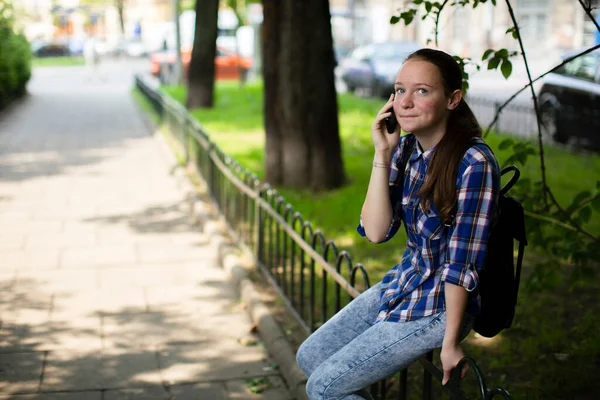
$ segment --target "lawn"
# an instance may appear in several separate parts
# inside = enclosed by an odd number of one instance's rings
[[[507,386],[513,393],[513,398],[542,399],[583,399],[594,398],[597,386],[596,377],[600,371],[600,317],[597,300],[598,283],[593,280],[574,291],[565,284],[546,292],[537,292],[522,284],[514,327],[492,340],[485,340],[475,335],[470,335],[466,346],[470,355],[475,357],[490,376],[491,384]],[[351,254],[354,261],[363,263],[367,268],[372,281],[378,281],[389,267],[397,262],[403,250],[400,239],[379,245],[369,244],[354,232],[371,170],[372,150],[369,125],[383,101],[340,94],[339,99],[339,115],[345,170],[351,182],[345,187],[325,193],[279,189],[286,199],[329,238],[334,239],[338,246]],[[260,83],[247,85],[241,89],[238,83],[217,83],[215,109],[191,111],[219,146],[251,171],[263,177],[264,136],[262,112],[262,87]],[[550,185],[560,203],[566,205],[575,193],[592,188],[600,175],[600,156],[588,153],[573,153],[559,147],[547,147],[546,152],[547,174]],[[508,158],[510,150],[499,150],[498,146],[507,136],[492,133],[487,139],[501,163]],[[535,181],[540,177],[538,161],[532,157],[529,163],[521,168],[522,176]],[[182,87],[164,87],[165,91],[181,102],[186,94]],[[600,233],[600,216],[596,213],[586,228],[591,232]],[[530,249],[528,253],[530,259],[541,257]]]
[[[67,66],[77,66],[84,65],[85,61],[83,56],[66,56],[62,57],[54,57],[32,58],[32,67],[44,67]]]

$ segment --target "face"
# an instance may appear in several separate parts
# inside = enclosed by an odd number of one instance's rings
[[[397,75],[395,87],[394,110],[402,130],[416,134],[444,134],[447,118],[451,110],[455,108],[460,100],[460,89],[449,96],[446,95],[439,70],[435,65],[423,60],[413,59],[404,63]]]

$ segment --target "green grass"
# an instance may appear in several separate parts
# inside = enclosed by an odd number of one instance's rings
[[[76,66],[85,65],[85,59],[81,56],[74,56],[70,57],[67,56],[63,57],[54,57],[32,58],[32,67],[45,67],[68,66]]]
[[[597,300],[598,283],[594,280],[574,291],[566,284],[558,286],[550,292],[535,292],[522,285],[514,327],[491,340],[470,336],[466,345],[468,353],[477,359],[490,380],[489,384],[504,386],[512,390],[514,399],[583,399],[594,398],[597,376],[600,370],[600,316]],[[339,248],[346,250],[352,255],[354,262],[362,262],[367,268],[372,282],[378,281],[388,268],[399,260],[403,251],[401,239],[374,246],[356,235],[355,228],[371,171],[372,149],[369,126],[383,101],[339,94],[339,117],[345,167],[350,183],[345,187],[325,193],[279,189],[287,200],[330,239],[334,239]],[[215,109],[195,110],[191,113],[198,119],[220,147],[260,177],[264,177],[264,134],[262,112],[262,84],[251,84],[241,89],[237,83],[217,83]],[[600,175],[600,156],[587,153],[573,153],[559,147],[547,147],[546,152],[547,179],[559,202],[566,206],[576,193],[593,188]],[[499,150],[498,146],[507,136],[492,133],[487,139],[501,163],[508,158],[511,150]],[[531,157],[527,166],[521,167],[522,177],[536,181],[540,179],[539,160]],[[600,233],[600,217],[597,212],[586,227],[591,232]],[[165,91],[182,102],[185,95],[184,88],[166,87]],[[528,250],[529,258],[539,256]]]

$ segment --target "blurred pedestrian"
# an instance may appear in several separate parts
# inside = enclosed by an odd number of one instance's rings
[[[83,53],[85,61],[86,67],[86,80],[92,80],[96,78],[101,78],[98,71],[99,63],[99,56],[97,48],[97,42],[94,36],[89,36],[86,40],[84,46]]]

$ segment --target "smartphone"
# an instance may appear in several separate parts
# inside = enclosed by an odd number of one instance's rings
[[[397,124],[397,121],[394,110],[392,104],[391,110],[392,114],[391,116],[384,119],[384,122],[386,126],[388,134],[391,134],[395,132]]]

